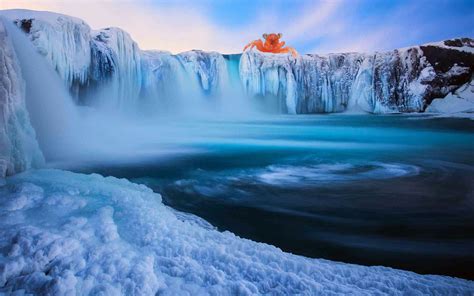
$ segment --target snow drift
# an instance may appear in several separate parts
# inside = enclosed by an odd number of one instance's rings
[[[0,188],[0,213],[3,221],[0,225],[0,292],[9,293],[17,292],[37,294],[79,294],[174,295],[179,294],[248,295],[252,294],[303,295],[327,294],[342,295],[354,294],[361,295],[386,294],[396,295],[417,294],[468,295],[474,290],[474,282],[442,276],[425,276],[384,267],[367,267],[306,258],[282,252],[276,247],[239,238],[228,232],[219,232],[195,216],[178,214],[161,203],[161,197],[147,187],[111,177],[104,178],[98,175],[84,175],[55,170],[28,171],[7,179],[7,185]]]

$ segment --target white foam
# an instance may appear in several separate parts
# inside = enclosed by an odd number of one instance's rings
[[[267,167],[265,171],[256,176],[262,182],[274,185],[285,186],[291,185],[298,186],[302,186],[316,183],[352,181],[366,179],[384,179],[416,175],[418,174],[420,169],[416,166],[404,164],[372,162],[365,165],[357,165],[340,163],[330,164],[322,164],[303,166],[279,165],[274,165]]]

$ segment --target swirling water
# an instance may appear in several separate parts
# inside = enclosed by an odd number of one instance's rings
[[[473,278],[474,248],[474,120],[430,118],[421,116],[318,115],[314,116],[278,116],[255,120],[182,122],[173,126],[173,136],[166,141],[167,153],[153,153],[154,145],[164,146],[163,142],[143,146],[147,159],[119,161],[72,168],[82,172],[93,172],[127,178],[135,182],[145,184],[161,194],[165,203],[175,209],[202,217],[220,230],[228,230],[242,237],[275,245],[286,251],[301,255],[367,265],[383,265],[419,272]]]

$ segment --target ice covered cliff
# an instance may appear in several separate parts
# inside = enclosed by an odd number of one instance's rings
[[[409,112],[423,112],[435,98],[442,98],[471,80],[474,70],[474,43],[472,39],[465,38],[377,53],[347,53],[323,55],[303,55],[296,59],[288,55],[275,55],[251,51],[230,58],[214,52],[192,51],[176,55],[155,51],[141,51],[127,33],[117,28],[111,28],[95,31],[79,19],[52,13],[14,10],[2,12],[26,32],[39,51],[46,57],[61,76],[80,104],[105,103],[130,110],[131,106],[141,105],[162,107],[163,103],[181,97],[192,99],[199,96],[202,102],[206,102],[206,97],[217,97],[225,91],[232,77],[238,77],[243,90],[256,101],[263,100],[269,101],[278,111],[289,113],[318,113],[352,111],[362,111],[374,113]],[[183,84],[187,86],[189,93],[176,95],[175,90],[181,91]],[[240,67],[233,67],[234,58],[240,59]]]
[[[140,51],[137,45],[126,32],[117,28],[107,28],[97,31],[92,30],[85,22],[79,19],[55,13],[23,10],[8,10],[0,13],[12,21],[27,34],[39,53],[45,57],[69,88],[77,100],[92,91],[103,89],[107,91],[107,96],[101,96],[100,92],[93,94],[97,97],[94,103],[103,104],[111,104],[119,107],[124,106],[129,107],[138,96],[141,86],[141,66]],[[91,103],[89,102],[77,102],[81,103]]]
[[[7,185],[0,188],[0,234],[0,294],[111,295],[350,295],[470,295],[474,289],[474,282],[443,276],[424,275],[383,267],[367,267],[302,257],[283,252],[276,247],[240,238],[228,232],[219,232],[198,218],[188,214],[178,214],[163,204],[160,196],[147,187],[111,177],[105,178],[98,175],[84,175],[54,170],[28,171],[7,179]]]
[[[350,111],[364,111],[374,113],[407,112],[417,112],[424,111],[434,98],[443,97],[470,80],[474,72],[474,41],[470,39],[457,39],[435,44],[419,46],[372,54],[355,53],[330,54],[325,56],[313,55],[304,55],[299,58],[294,58],[289,55],[275,55],[251,51],[243,53],[240,63],[240,74],[244,88],[249,94],[262,96],[271,95],[278,98],[283,102],[283,110],[289,113],[318,113]]]
[[[95,104],[111,106],[128,110],[142,103],[148,103],[151,98],[164,101],[169,98],[168,94],[183,88],[183,82],[187,83],[190,91],[195,91],[194,95],[219,93],[226,82],[228,73],[223,55],[216,53],[205,53],[201,51],[192,51],[175,55],[167,52],[153,51],[142,51],[126,32],[118,28],[107,28],[99,30],[92,30],[86,23],[79,19],[55,13],[23,10],[11,10],[0,13],[12,21],[27,34],[38,50],[56,70],[69,88],[78,104],[94,105]]]
[[[44,161],[36,139],[35,132],[31,125],[29,116],[25,103],[24,82],[18,60],[11,41],[1,18],[0,19],[0,178],[16,173],[40,164]]]

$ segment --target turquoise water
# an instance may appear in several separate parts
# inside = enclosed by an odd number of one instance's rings
[[[286,251],[307,256],[368,265],[383,265],[424,273],[445,274],[474,279],[472,268],[474,261],[474,121],[463,119],[429,119],[419,116],[320,115],[316,116],[277,116],[259,120],[183,122],[172,126],[177,137],[168,137],[166,144],[168,153],[154,156],[152,151],[147,159],[109,164],[97,164],[74,169],[83,172],[94,172],[126,178],[138,183],[143,183],[162,194],[164,202],[175,209],[195,214],[207,220],[220,230],[228,230],[242,237],[275,245]],[[149,143],[147,149],[156,145],[165,145]]]

